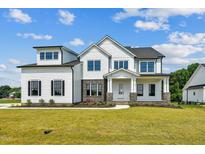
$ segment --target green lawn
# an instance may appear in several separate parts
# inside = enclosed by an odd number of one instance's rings
[[[20,100],[10,99],[0,99],[0,103],[20,103]]]
[[[130,109],[120,110],[0,110],[0,144],[205,144],[205,107],[195,108],[196,107],[182,109],[178,109],[150,107],[135,107]],[[44,135],[43,131],[49,129],[53,130],[50,134]]]

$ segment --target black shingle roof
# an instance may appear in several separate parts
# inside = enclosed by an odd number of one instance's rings
[[[165,56],[156,50],[151,47],[142,47],[136,48],[128,47],[124,47],[134,54],[139,58],[154,58],[165,57]]]
[[[19,66],[16,67],[18,68],[33,67],[71,67],[76,65],[80,63],[80,61],[79,60],[75,60],[75,61],[68,62],[63,64],[53,65],[37,65],[36,63],[30,64]]]
[[[196,85],[190,86],[186,89],[188,90],[193,89],[199,89],[204,87],[205,85],[205,84],[199,84],[201,85]]]

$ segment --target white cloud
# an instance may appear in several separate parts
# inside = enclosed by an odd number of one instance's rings
[[[21,64],[21,61],[16,59],[11,58],[10,60],[9,58],[9,64],[18,65],[16,64]]]
[[[34,40],[49,40],[53,39],[53,36],[49,35],[45,35],[32,33],[17,33],[17,36],[24,38],[30,38]]]
[[[153,30],[153,26],[154,28],[154,30],[165,30],[169,29],[168,20],[170,17],[177,16],[183,16],[187,17],[191,15],[198,15],[200,16],[205,14],[205,9],[201,9],[197,8],[196,9],[192,9],[184,8],[186,9],[174,8],[168,8],[164,9],[160,8],[148,9],[140,9],[136,8],[138,9],[123,9],[123,11],[117,13],[112,17],[113,21],[118,22],[119,22],[126,19],[131,17],[144,19],[144,21],[140,21],[138,24],[143,25],[140,27],[150,27],[151,24],[151,28],[145,28],[142,30]]]
[[[7,67],[5,64],[0,64],[0,70],[4,70],[8,68]]]
[[[204,57],[200,58],[180,58],[174,57],[176,58],[166,58],[164,61],[165,64],[172,64],[185,65],[193,63],[204,63],[205,59]]]
[[[15,21],[19,23],[26,24],[27,23],[31,23],[32,22],[32,18],[27,14],[22,11],[23,10],[17,9],[9,9],[9,17]]]
[[[63,24],[68,25],[72,25],[74,21],[75,17],[76,16],[68,11],[63,10],[59,10],[58,12],[59,18],[60,16],[59,21]]]
[[[205,46],[204,42],[205,44],[205,33],[197,33],[193,34],[185,32],[173,32],[175,33],[171,33],[168,37],[170,42],[184,44],[198,44],[196,45],[204,44]]]
[[[114,21],[118,21],[123,20],[130,17],[143,17],[147,19],[151,19],[156,18],[160,20],[165,20],[169,18],[169,17],[176,16],[186,16],[186,17],[194,14],[198,15],[202,15],[205,14],[205,10],[203,7],[202,9],[198,8],[193,9],[187,8],[155,8],[151,9],[123,9],[123,11],[121,12],[116,13],[113,17],[113,18]]]
[[[84,41],[79,38],[76,38],[69,42],[70,45],[75,46],[81,46],[85,44]]]
[[[139,29],[146,30],[150,30],[154,31],[159,30],[167,30],[169,29],[169,25],[168,25],[165,23],[156,22],[152,21],[143,21],[139,20],[135,22],[134,26]]]
[[[203,47],[199,47],[191,45],[175,44],[169,43],[167,43],[156,45],[151,46],[168,57],[186,57],[197,52],[204,52],[205,50],[205,48]]]

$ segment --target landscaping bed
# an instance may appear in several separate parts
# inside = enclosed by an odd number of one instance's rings
[[[135,102],[131,102],[129,103],[130,107],[139,107],[137,106],[146,107],[160,107],[171,108],[182,109],[182,107],[181,106],[169,103],[141,103]]]
[[[73,104],[65,103],[23,103],[19,106],[20,105],[14,105],[11,107],[17,107],[22,108],[27,107],[25,108],[29,107],[44,108],[48,107],[51,108],[49,107],[53,108],[52,107],[56,108],[60,107],[58,108],[64,107],[73,108],[71,107],[75,108],[77,107],[81,108],[85,107],[84,108],[90,107],[88,108],[103,108],[112,107],[116,106],[116,104],[112,102],[91,102],[93,103],[89,102],[84,102],[80,103]]]

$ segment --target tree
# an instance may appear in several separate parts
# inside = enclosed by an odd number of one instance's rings
[[[196,63],[193,63],[195,64],[188,65],[187,69],[181,69],[171,73],[170,76],[170,84],[171,100],[174,101],[181,101],[182,99],[182,90],[184,86],[194,72],[198,66],[200,64]]]
[[[0,89],[0,98],[3,98],[8,97],[11,89],[11,87],[7,85],[3,86],[1,86]]]

